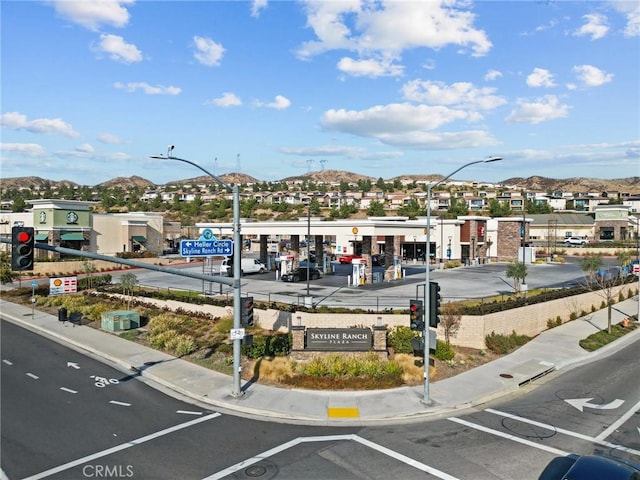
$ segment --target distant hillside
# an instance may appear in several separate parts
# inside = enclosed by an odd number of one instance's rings
[[[231,185],[236,184],[260,183],[260,181],[251,176],[239,173],[229,173],[220,175],[218,177],[223,183]],[[187,184],[192,185],[216,183],[214,179],[207,175],[198,176],[198,177],[168,182],[166,185],[174,186],[185,185]]]
[[[610,179],[606,180],[600,179],[578,177],[563,179],[555,179],[538,176],[533,176],[526,178],[517,177],[502,181],[501,184],[509,186],[515,186],[529,190],[539,190],[547,192],[556,191],[585,192],[594,192],[617,191],[635,193],[640,192],[640,177],[633,177],[618,179]]]
[[[131,177],[118,177],[108,181],[101,183],[97,186],[105,188],[110,188],[119,187],[123,189],[134,188],[136,187],[146,189],[154,188],[154,184],[148,180],[138,176],[133,176]]]
[[[3,191],[14,189],[15,190],[23,189],[25,188],[35,190],[41,190],[50,187],[57,187],[66,186],[72,188],[76,188],[81,186],[73,182],[65,180],[59,181],[54,181],[48,180],[35,176],[30,176],[28,177],[22,177],[2,178],[0,185]]]
[[[315,182],[322,182],[326,183],[347,181],[345,182],[356,182],[360,180],[364,181],[369,180],[375,183],[377,178],[362,175],[347,171],[331,170],[321,170],[300,175],[288,177],[281,180],[281,181],[286,182],[309,180]]]

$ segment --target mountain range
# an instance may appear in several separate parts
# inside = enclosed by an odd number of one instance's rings
[[[563,179],[556,179],[539,176],[532,176],[526,178],[518,177],[506,179],[500,182],[487,182],[487,183],[504,185],[506,187],[536,191],[605,192],[617,191],[640,195],[640,177],[633,177],[614,179],[603,179],[576,177]],[[375,185],[377,178],[346,171],[332,170],[322,170],[285,178],[280,182],[304,181],[329,183],[334,182],[345,182],[370,181]],[[67,180],[55,181],[45,179],[35,176],[24,177],[2,178],[0,185],[0,191],[4,192],[10,190],[27,188],[40,190],[47,187],[62,187],[79,188],[84,186]],[[114,188],[119,187],[124,189],[131,188],[154,189],[160,186],[139,176],[119,177],[90,187]],[[230,184],[263,183],[263,181],[241,173],[229,173],[218,176],[225,183]],[[439,175],[400,175],[390,179],[383,179],[388,183],[392,183],[396,180],[407,181],[436,182],[443,177]],[[169,182],[164,186],[176,186],[214,183],[212,179],[207,175]]]

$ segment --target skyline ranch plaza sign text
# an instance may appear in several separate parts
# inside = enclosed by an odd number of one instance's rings
[[[330,328],[307,328],[305,332],[306,338],[305,350],[311,350],[334,351],[364,351],[371,350],[373,346],[373,338],[372,331],[368,328],[348,328],[344,329]]]

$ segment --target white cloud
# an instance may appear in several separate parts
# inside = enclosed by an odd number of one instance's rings
[[[561,104],[557,96],[553,95],[547,95],[532,102],[521,100],[517,100],[518,107],[509,114],[505,120],[508,123],[525,123],[536,124],[555,119],[567,117],[570,109],[569,105]]]
[[[103,133],[99,135],[98,135],[97,139],[102,143],[109,144],[118,144],[125,143],[121,138],[115,135],[107,133]]]
[[[635,37],[640,36],[640,3],[636,1],[620,0],[614,0],[610,2],[614,7],[615,10],[625,15],[627,22],[624,31],[625,36],[630,37]]]
[[[590,36],[593,41],[605,37],[608,32],[609,28],[607,24],[607,17],[601,14],[595,14],[587,14],[582,17],[586,22],[584,25],[574,32],[574,35],[579,36]]]
[[[357,0],[346,0],[338,2],[330,2],[323,0],[306,0],[304,3],[307,16],[307,25],[313,30],[317,40],[305,41],[295,52],[300,59],[307,59],[325,52],[339,49],[357,52],[360,57],[360,61],[372,58],[398,58],[404,49],[429,48],[436,50],[452,45],[462,47],[462,50],[470,50],[473,56],[485,56],[492,46],[484,31],[473,28],[475,17],[471,12],[454,7],[452,2],[446,1],[412,2],[387,1],[373,2],[361,2]],[[347,73],[361,73],[361,69],[349,69]]]
[[[338,63],[338,69],[353,76],[366,76],[370,77],[391,76],[400,76],[403,72],[403,67],[399,65],[395,65],[387,61],[381,61],[370,59],[357,60],[347,57],[343,57]]]
[[[472,83],[466,82],[458,82],[448,85],[442,82],[414,80],[403,85],[402,90],[404,98],[415,102],[444,105],[455,105],[474,109],[489,110],[497,107],[506,103],[505,99],[495,94],[496,89],[488,87],[480,88],[475,87]]]
[[[255,102],[255,106],[262,107],[270,108],[278,110],[282,110],[291,107],[291,101],[285,97],[281,95],[276,95],[276,96],[273,102],[265,103],[258,101]]]
[[[143,57],[141,52],[135,45],[126,43],[123,38],[120,36],[108,34],[101,34],[99,44],[94,47],[94,51],[107,53],[110,59],[124,63],[134,63],[142,61]]]
[[[253,0],[251,8],[251,16],[254,17],[258,17],[259,15],[261,10],[266,8],[267,6],[267,0]]]
[[[0,143],[0,150],[3,152],[10,152],[28,156],[33,157],[40,157],[45,155],[45,151],[41,145],[32,143]]]
[[[97,31],[102,24],[120,28],[127,25],[130,17],[125,5],[131,5],[135,3],[134,0],[111,0],[89,1],[50,0],[58,14],[62,17],[74,23],[81,25],[86,28],[93,31]]]
[[[596,87],[612,81],[614,74],[609,74],[598,68],[591,65],[579,65],[572,68],[578,80],[586,87]]]
[[[95,152],[94,147],[87,143],[85,143],[75,147],[75,151],[81,153],[91,154]]]
[[[503,76],[501,72],[497,70],[490,70],[485,74],[484,79],[486,81],[492,81],[497,79],[498,78]]]
[[[206,104],[213,104],[217,106],[224,107],[238,106],[242,105],[241,99],[231,92],[224,92],[221,96],[205,103]]]
[[[53,134],[62,135],[68,137],[78,137],[81,135],[73,129],[73,127],[59,118],[49,119],[45,118],[32,120],[27,120],[27,116],[16,112],[8,112],[0,116],[0,125],[15,130],[25,130],[32,133]]]
[[[224,47],[220,44],[212,40],[213,39],[198,36],[194,36],[193,39],[196,50],[194,57],[202,64],[206,66],[216,66],[220,65],[220,62],[225,51]]]
[[[534,68],[533,72],[527,76],[526,84],[530,87],[535,87],[533,88],[543,87],[548,88],[556,86],[553,80],[553,75],[548,70],[540,68]]]
[[[144,82],[130,82],[126,83],[119,82],[115,82],[114,87],[118,89],[122,89],[130,93],[132,93],[138,90],[142,90],[144,94],[155,95],[178,95],[181,91],[180,87],[168,86],[169,87],[161,86],[152,86]]]
[[[496,144],[495,140],[484,131],[436,132],[432,131],[446,124],[460,120],[478,120],[476,113],[439,106],[413,105],[405,103],[373,107],[363,111],[329,110],[324,113],[321,119],[321,125],[325,130],[341,132],[367,138],[375,138],[385,144],[409,148],[431,149],[440,148],[454,148]]]

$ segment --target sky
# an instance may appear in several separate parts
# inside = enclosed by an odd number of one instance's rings
[[[503,161],[470,165],[453,178],[497,182],[515,177],[541,176],[559,179],[578,177],[609,179],[640,176],[640,1],[617,1],[325,0],[285,1],[3,0],[0,5],[1,39],[1,178],[33,176],[91,186],[119,177],[140,176],[158,185],[202,175],[200,170],[182,162],[149,157],[168,154],[194,162],[215,175],[239,172],[267,182],[331,168],[387,180],[402,175],[448,175],[464,165],[498,155]]]

